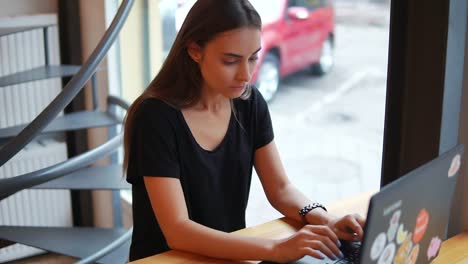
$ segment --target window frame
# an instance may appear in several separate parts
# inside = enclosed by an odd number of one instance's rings
[[[391,7],[390,30],[389,57],[382,165],[381,186],[385,186],[410,171],[429,161],[448,149],[464,141],[458,136],[461,108],[460,95],[464,89],[463,84],[463,63],[456,59],[464,52],[466,45],[466,29],[467,5],[465,1],[458,1],[392,0]],[[465,228],[468,221],[464,215],[467,209],[465,204],[464,210],[452,210],[449,228],[449,236],[459,233]],[[455,195],[455,203],[462,203],[467,191],[458,185]],[[466,178],[462,170],[460,178]]]

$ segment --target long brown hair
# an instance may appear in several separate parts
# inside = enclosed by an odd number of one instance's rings
[[[261,29],[262,23],[259,15],[249,1],[245,0],[197,0],[189,12],[178,34],[168,55],[159,72],[142,94],[135,100],[128,110],[125,118],[124,129],[124,153],[123,170],[126,171],[128,167],[130,149],[131,141],[133,137],[135,112],[143,101],[149,98],[157,98],[178,109],[192,106],[197,103],[200,98],[203,79],[198,64],[192,60],[188,53],[187,48],[189,44],[193,42],[202,47],[220,33],[231,30],[244,27],[251,27]],[[251,93],[250,88],[247,88],[242,97],[247,97]]]

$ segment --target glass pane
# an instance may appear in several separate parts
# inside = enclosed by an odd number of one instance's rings
[[[277,28],[277,34],[284,34],[283,38],[275,43],[263,44],[267,47],[278,47],[290,52],[280,52],[281,56],[272,48],[265,52],[276,58],[260,61],[259,78],[255,82],[268,101],[275,131],[275,140],[287,174],[294,185],[313,200],[328,205],[350,198],[364,192],[370,192],[378,190],[380,183],[386,85],[390,1],[352,0],[335,0],[332,5],[310,12],[309,18],[302,20],[291,20],[289,24],[279,20],[271,22],[282,25],[281,31]],[[258,178],[254,176],[247,216],[247,225],[256,225],[282,216],[271,207],[264,194]],[[276,88],[273,84],[272,74],[275,70],[280,73],[281,79]],[[305,0],[298,2],[306,3],[310,6],[319,5],[323,1]],[[262,78],[262,67],[268,69]]]
[[[275,20],[282,16],[281,7],[282,1],[280,0],[273,0],[269,1],[261,0],[252,0],[251,3],[255,8],[258,12],[262,18],[262,22],[264,23],[268,23]]]

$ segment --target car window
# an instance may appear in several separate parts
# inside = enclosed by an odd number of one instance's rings
[[[288,7],[296,6],[301,7],[305,7],[309,9],[309,10],[313,10],[324,6],[325,5],[327,1],[323,0],[291,0],[289,1],[288,2]]]
[[[288,7],[292,7],[299,6],[295,3],[298,1],[294,0],[289,0],[288,3]]]
[[[330,6],[332,4],[331,1],[332,0],[322,0],[322,5],[323,7]]]

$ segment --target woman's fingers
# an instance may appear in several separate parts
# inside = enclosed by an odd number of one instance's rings
[[[336,230],[337,235],[343,240],[351,241],[355,241],[359,240],[359,238],[357,234],[355,233],[346,232],[338,229],[339,230]]]
[[[320,259],[327,257],[331,259],[336,259],[344,256],[343,255],[339,248],[340,244],[339,238],[346,240],[357,240],[362,239],[363,233],[363,227],[365,224],[365,219],[357,215],[348,215],[344,217],[334,220],[329,226],[323,225],[307,225],[293,236],[292,236],[288,247],[290,252],[296,252],[290,257],[295,258],[302,256],[307,255]]]
[[[325,257],[325,255],[321,252],[310,247],[304,247],[300,249],[302,250],[301,251],[304,256],[306,255],[319,259],[324,259]]]
[[[307,230],[310,236],[308,238],[308,244],[315,249],[319,250],[327,256],[332,259],[336,259],[338,257],[342,257],[343,255],[339,248],[339,242],[338,238],[334,232],[330,228],[326,226],[307,226],[305,229]]]
[[[312,232],[320,235],[325,236],[329,238],[338,246],[339,246],[339,239],[336,233],[332,231],[332,230],[330,227],[322,225],[307,225],[306,227]]]
[[[360,216],[356,216],[356,214],[354,217],[350,217],[350,228],[353,229],[354,233],[356,233],[361,241],[363,237],[363,231],[364,221]]]
[[[363,236],[363,227],[365,224],[365,220],[361,217],[358,215],[348,215],[340,219],[336,224],[336,232],[338,236],[342,239],[349,240],[362,240]]]
[[[355,214],[355,217],[358,222],[362,228],[364,228],[366,221],[366,219],[357,214]]]
[[[308,243],[307,244],[312,248],[319,251],[329,258],[333,260],[336,260],[340,254],[334,254],[333,252],[326,244],[319,240],[311,240],[306,242]]]

